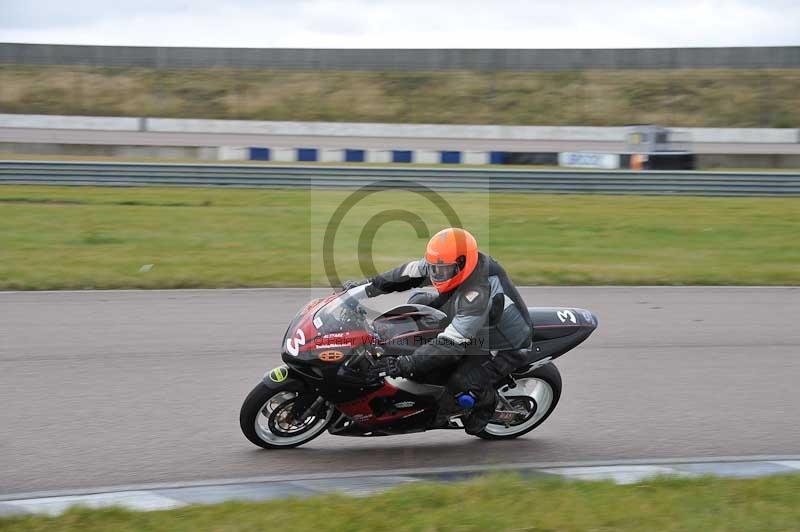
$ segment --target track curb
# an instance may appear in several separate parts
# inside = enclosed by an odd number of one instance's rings
[[[490,473],[513,472],[526,476],[558,476],[569,479],[590,480],[609,480],[622,484],[635,483],[657,476],[695,477],[709,475],[722,477],[751,478],[780,474],[800,473],[800,455],[760,456],[655,459],[527,463],[388,470],[261,477],[133,485],[87,489],[61,490],[0,495],[0,515],[29,514],[57,515],[74,506],[97,508],[119,507],[139,511],[167,510],[195,504],[212,504],[230,501],[262,501],[294,497],[306,497],[336,492],[351,496],[365,496],[408,483],[424,481],[448,482],[466,479]]]

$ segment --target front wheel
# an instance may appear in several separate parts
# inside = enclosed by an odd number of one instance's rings
[[[296,420],[293,414],[293,406],[299,396],[297,392],[284,390],[272,390],[263,383],[259,383],[249,394],[242,405],[240,413],[240,427],[245,436],[254,444],[267,449],[290,448],[304,444],[320,435],[326,428],[330,422],[335,410],[334,406],[326,403],[321,406],[316,413],[309,415],[306,419]]]
[[[560,373],[554,364],[550,364],[532,369],[523,369],[512,374],[517,386],[511,388],[505,385],[497,391],[506,401],[499,401],[493,418],[483,431],[476,435],[481,438],[491,440],[500,440],[516,438],[533,430],[546,420],[555,408],[560,398],[562,389],[562,382]]]

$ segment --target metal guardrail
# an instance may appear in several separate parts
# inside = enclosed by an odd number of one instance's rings
[[[800,195],[800,173],[737,173],[678,171],[581,171],[489,168],[472,169],[354,166],[267,166],[245,165],[59,162],[22,161],[0,161],[0,184],[94,185],[121,186],[207,186],[294,188],[352,189],[366,186],[391,187],[400,182],[406,187],[420,186],[439,191],[486,191],[503,192],[691,195],[758,196]]]

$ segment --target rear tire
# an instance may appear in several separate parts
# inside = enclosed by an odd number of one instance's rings
[[[328,404],[321,406],[316,416],[311,416],[300,425],[292,425],[288,414],[298,392],[271,389],[262,382],[257,385],[245,399],[240,412],[240,427],[247,439],[256,445],[266,449],[283,449],[296,447],[305,444],[323,433],[331,421],[335,408]]]
[[[562,390],[562,381],[560,373],[553,363],[533,369],[523,369],[514,373],[513,377],[517,382],[517,387],[503,392],[504,387],[499,388],[498,393],[511,400],[515,396],[527,396],[534,400],[537,405],[536,411],[524,421],[515,425],[507,426],[490,422],[484,430],[475,435],[483,439],[492,440],[504,440],[516,438],[533,430],[543,423],[550,415],[558,404]]]

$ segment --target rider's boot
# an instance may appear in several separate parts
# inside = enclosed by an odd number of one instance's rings
[[[457,403],[456,399],[450,394],[445,393],[442,397],[439,402],[437,415],[430,428],[452,428],[451,418],[461,413],[463,410]]]
[[[464,428],[466,433],[472,435],[476,435],[484,430],[493,416],[497,405],[498,399],[497,392],[491,387],[486,387],[481,393],[477,395],[475,405],[464,418]]]

